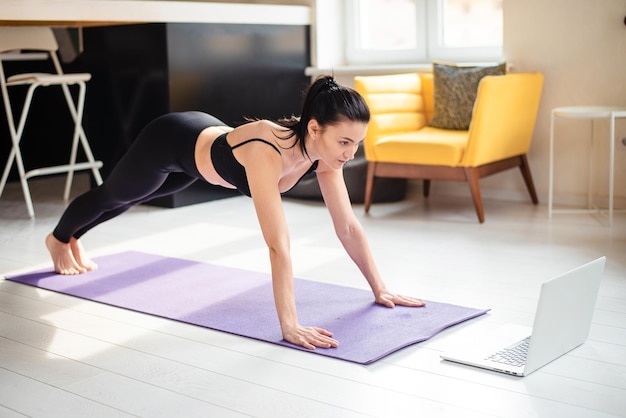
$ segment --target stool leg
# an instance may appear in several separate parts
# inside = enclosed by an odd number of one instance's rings
[[[34,209],[28,185],[22,158],[19,149],[19,139],[12,130],[11,134],[13,141],[13,146],[6,163],[2,177],[0,180],[0,196],[3,192],[10,172],[14,161],[15,161],[17,166],[21,184],[28,213],[31,218],[34,218]]]
[[[64,83],[62,87],[70,112],[74,121],[75,127],[70,160],[70,166],[75,165],[78,143],[79,139],[87,159],[92,165],[91,169],[97,185],[102,184],[102,178],[99,171],[94,157],[82,126],[82,118],[84,111],[84,106],[86,90],[86,86],[84,82],[77,83],[79,87],[78,102],[77,107],[72,98],[68,86]],[[68,200],[70,193],[74,170],[70,167],[66,181],[64,196],[64,200]]]
[[[30,86],[26,96],[17,130],[16,131],[13,116],[8,97],[5,103],[7,117],[12,144],[12,148],[0,182],[0,195],[3,191],[14,160],[17,166],[21,184],[28,213],[31,218],[35,218],[34,209],[21,154],[19,150],[19,145],[22,136],[29,107],[32,100],[33,94],[38,85],[36,84]],[[8,96],[8,92],[4,93]]]
[[[67,84],[62,84],[62,87],[66,100],[74,121],[74,131],[67,174],[65,187],[63,197],[66,202],[69,198],[74,172],[74,165],[76,161],[79,137],[79,132],[78,125],[80,122],[82,115],[82,103],[83,99],[82,93],[84,92],[82,88],[80,89],[78,99],[79,103],[78,107],[78,111],[74,111],[75,107],[69,91],[69,88]]]
[[[26,176],[22,158],[21,154],[18,149],[15,155],[15,159],[17,164],[21,184],[28,213],[31,218],[35,217],[33,204]]]
[[[595,140],[594,136],[595,132],[594,125],[596,121],[592,118],[590,122],[591,124],[590,138],[589,145],[589,149],[588,153],[589,157],[588,164],[588,187],[587,206],[587,210],[590,210],[594,208],[592,196],[593,194],[593,179],[594,167],[593,158],[594,154],[593,152]]]
[[[612,226],[613,222],[614,191],[614,184],[615,146],[615,113],[611,111],[610,126],[610,152],[609,173],[610,171],[609,180],[609,226]]]
[[[12,164],[14,160],[15,156],[15,150],[16,149],[12,148],[8,159],[4,169],[3,174],[0,180],[0,196],[1,196],[4,190]]]
[[[97,166],[96,165],[96,161],[91,150],[90,146],[83,129],[80,125],[78,127],[80,135],[79,136],[83,150],[89,162],[93,164],[91,170],[97,185],[101,185],[103,182],[101,175]]]
[[[554,110],[551,113],[550,133],[549,156],[549,181],[548,204],[548,218],[552,220],[553,208],[554,181],[554,152],[555,130],[555,124],[556,114]]]

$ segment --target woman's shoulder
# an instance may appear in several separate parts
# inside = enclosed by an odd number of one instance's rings
[[[254,121],[250,122],[251,125],[257,129],[262,130],[268,130],[285,129],[277,123],[271,120],[265,119],[261,119]]]
[[[255,120],[242,125],[235,129],[240,134],[248,139],[257,138],[268,140],[273,140],[279,134],[287,129],[272,121],[265,119],[258,119],[260,120]]]

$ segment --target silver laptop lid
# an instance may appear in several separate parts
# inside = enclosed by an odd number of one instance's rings
[[[532,336],[524,373],[528,374],[585,342],[588,337],[604,268],[607,257],[601,257],[595,260],[546,282],[542,285],[540,297],[537,308],[532,332]]]

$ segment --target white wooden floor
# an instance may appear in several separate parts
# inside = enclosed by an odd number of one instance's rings
[[[414,192],[403,202],[374,205],[368,217],[360,204],[354,208],[368,233],[380,269],[391,289],[431,300],[493,309],[489,314],[447,330],[424,343],[408,347],[367,367],[85,301],[0,279],[0,417],[100,417],[127,416],[158,417],[419,417],[484,417],[589,417],[626,416],[626,215],[618,214],[611,229],[603,219],[587,215],[560,215],[549,222],[545,204],[536,207],[526,201],[485,200],[486,223],[478,223],[469,197],[438,196],[436,182],[428,202]],[[531,325],[541,282],[604,254],[608,259],[589,342],[525,378],[517,378],[440,361],[440,351],[471,343],[508,324]],[[93,256],[131,249],[262,271],[270,269],[249,198],[237,197],[175,209],[140,206],[90,232],[83,241]],[[43,178],[32,181],[37,220],[28,219],[18,183],[11,184],[0,200],[0,274],[8,274],[51,265],[42,241],[63,211],[61,178]],[[363,288],[367,285],[341,248],[333,233],[325,207],[318,203],[289,200],[284,201],[291,229],[295,272],[298,277]],[[80,178],[77,191],[86,186],[85,178]]]

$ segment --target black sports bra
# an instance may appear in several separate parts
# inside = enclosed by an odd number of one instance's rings
[[[226,142],[227,132],[217,137],[212,145],[211,150],[211,159],[216,171],[224,180],[233,185],[243,194],[250,197],[251,195],[245,169],[236,159],[233,154],[233,150],[250,142],[257,141],[265,143],[271,146],[280,154],[280,150],[272,143],[260,138],[253,138],[242,142],[232,147]],[[292,188],[296,185],[307,175],[314,171],[317,167],[319,161],[315,161],[307,171],[296,183]]]

